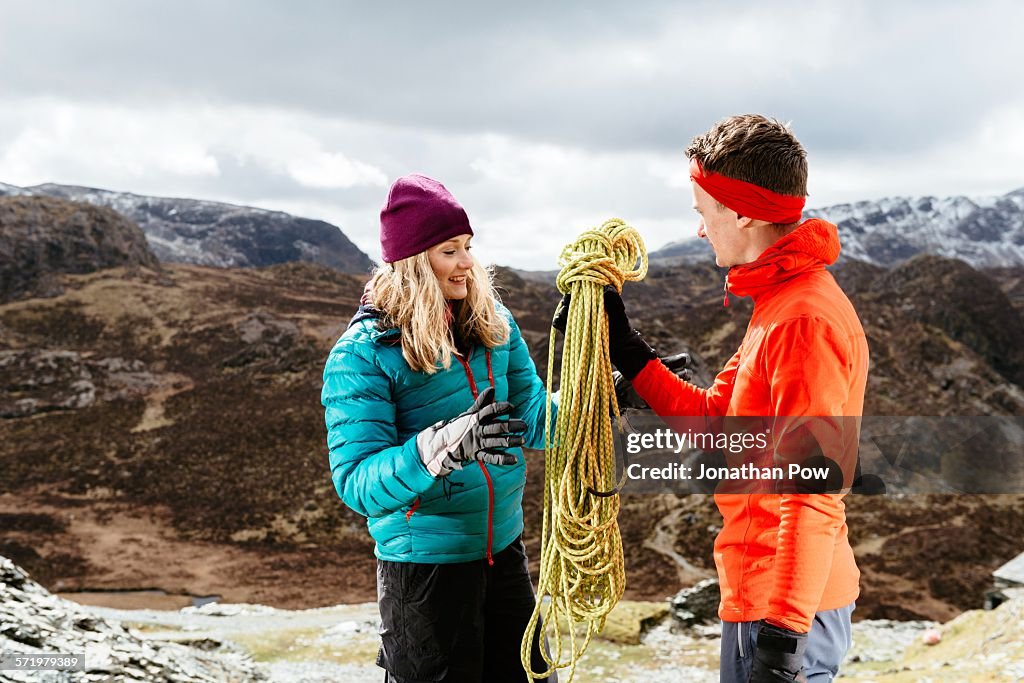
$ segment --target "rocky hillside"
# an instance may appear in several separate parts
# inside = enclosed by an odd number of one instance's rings
[[[843,257],[884,266],[890,266],[922,253],[960,259],[977,268],[1024,266],[1024,187],[1001,196],[974,198],[959,196],[942,198],[930,197],[899,197],[837,205],[805,211],[805,216],[824,218],[838,225],[843,245]],[[650,254],[655,263],[683,260],[713,261],[707,241],[691,239],[670,244]]]
[[[318,263],[344,272],[368,273],[373,264],[369,257],[355,246],[338,227],[324,221],[296,217],[282,212],[201,200],[142,196],[129,193],[74,186],[47,184],[24,188],[0,183],[0,196],[43,196],[60,198],[111,208],[138,224],[145,233],[151,249],[161,261],[227,267],[259,267],[294,261]]]
[[[181,592],[197,591],[294,605],[312,596],[291,580],[317,566],[332,567],[319,584],[317,601],[332,593],[346,594],[354,582],[364,593],[372,584],[372,575],[345,571],[352,562],[365,569],[371,548],[358,519],[339,505],[325,470],[323,417],[319,407],[320,372],[325,354],[356,306],[363,281],[322,266],[293,263],[265,269],[217,269],[172,264],[162,273],[121,268],[63,278],[64,295],[0,305],[0,412],[0,529],[0,550],[52,587],[114,587],[128,580]],[[260,598],[259,584],[277,592]],[[114,555],[124,559],[114,567],[107,560]]]
[[[881,274],[867,287],[859,290],[856,294],[876,302],[879,297],[885,297],[885,305],[897,307],[918,322],[943,331],[950,339],[971,349],[1004,377],[1020,387],[1024,387],[1024,348],[1020,345],[1024,337],[1024,319],[994,278],[973,269],[962,261],[931,255],[919,255],[898,267]]]
[[[50,589],[67,592],[157,588],[176,595],[220,595],[226,600],[296,608],[374,599],[374,560],[364,521],[339,503],[329,480],[319,394],[323,359],[357,305],[364,279],[307,262],[237,270],[170,263],[161,272],[139,266],[54,276],[62,294],[0,303],[0,553],[18,562]],[[1021,270],[1001,270],[997,280],[947,259],[908,263],[888,273],[851,261],[835,271],[859,307],[870,337],[874,362],[867,409],[878,414],[1024,414],[1024,395],[1012,379],[1020,313],[1012,304]],[[946,619],[980,604],[992,569],[1019,553],[1024,530],[1024,496],[851,498],[850,530],[865,575],[857,616]],[[637,325],[663,352],[691,349],[699,361],[695,378],[706,383],[737,346],[750,311],[748,301],[721,307],[721,274],[711,266],[655,268],[645,283],[628,285],[625,297]],[[629,559],[629,596],[658,599],[712,573],[711,544],[720,518],[709,497],[628,495],[623,498],[621,525]],[[500,282],[542,372],[546,365],[548,324],[559,294],[548,284],[500,271]],[[536,559],[543,467],[532,466],[526,494],[527,540]],[[1003,312],[997,327],[963,309]],[[950,297],[929,295],[931,282],[947,282]]]
[[[83,274],[117,266],[158,268],[158,261],[147,246],[145,236],[136,225],[113,210],[82,203],[43,197],[0,197],[0,302],[36,296],[52,296],[61,293],[60,274]]]

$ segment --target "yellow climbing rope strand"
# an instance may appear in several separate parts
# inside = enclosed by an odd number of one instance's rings
[[[619,495],[597,496],[592,491],[609,492],[615,485],[615,452],[610,410],[618,415],[609,356],[603,290],[609,283],[621,291],[624,282],[643,279],[647,271],[647,255],[640,233],[619,219],[610,219],[596,229],[586,231],[562,250],[557,286],[562,293],[572,292],[562,353],[559,408],[553,435],[551,431],[551,404],[548,400],[545,440],[545,479],[540,568],[537,603],[522,642],[521,659],[529,679],[544,678],[559,669],[569,667],[569,683],[593,636],[602,630],[607,616],[623,594],[625,579],[623,552],[617,521]],[[543,612],[542,652],[548,669],[540,673],[531,669],[531,644]],[[549,396],[553,390],[555,333],[552,329],[549,345],[547,384]],[[563,629],[569,640],[569,650],[563,657]],[[550,651],[543,644],[544,637],[548,638]]]

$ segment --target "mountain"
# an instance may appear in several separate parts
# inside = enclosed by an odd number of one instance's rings
[[[995,280],[985,273],[974,269],[962,261],[929,254],[919,254],[882,274],[871,283],[870,290],[873,295],[886,297],[886,306],[898,307],[910,318],[943,331],[950,339],[966,346],[983,358],[994,369],[1017,386],[1024,387],[1024,318],[1015,310],[1011,301]]]
[[[944,198],[927,197],[911,198],[900,197],[838,205],[805,211],[805,217],[820,217],[835,223],[839,228],[844,257],[884,266],[893,265],[920,253],[934,254],[962,260],[977,268],[989,268],[1024,265],[1024,187],[1002,196],[979,198],[960,196]],[[648,255],[653,262],[712,260],[712,251],[705,240],[692,239],[670,243]]]
[[[0,196],[48,196],[108,207],[132,220],[142,228],[152,250],[161,261],[171,263],[188,263],[220,267],[260,267],[293,261],[315,262],[344,272],[366,274],[373,266],[371,259],[351,242],[338,227],[324,221],[296,217],[286,213],[204,200],[154,197],[76,186],[45,184],[23,188],[0,183]]]
[[[0,302],[26,297],[56,295],[62,291],[57,276],[64,273],[82,274],[119,266],[159,268],[159,261],[149,249],[144,235],[137,225],[120,214],[108,208],[47,197],[14,196],[0,198]]]

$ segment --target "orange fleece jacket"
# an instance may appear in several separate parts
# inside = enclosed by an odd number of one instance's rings
[[[660,416],[759,416],[772,418],[772,451],[757,465],[779,463],[788,441],[796,442],[812,431],[824,454],[841,463],[847,474],[855,461],[868,367],[868,349],[865,334],[852,304],[824,267],[838,259],[840,246],[836,226],[819,219],[810,219],[772,245],[754,262],[731,268],[726,280],[729,293],[754,298],[754,310],[742,344],[709,389],[701,389],[678,378],[661,363],[652,360],[632,382],[636,390]],[[725,622],[764,620],[800,632],[809,631],[815,613],[851,604],[859,594],[859,574],[848,539],[843,494],[724,493],[721,485],[714,498],[725,522],[715,542],[715,557],[722,593],[719,615]],[[807,420],[812,416],[846,419]]]

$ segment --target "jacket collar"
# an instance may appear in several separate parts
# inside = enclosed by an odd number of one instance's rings
[[[389,342],[397,341],[400,336],[400,332],[399,328],[384,328],[380,325],[383,321],[383,316],[382,312],[371,304],[365,303],[359,306],[356,313],[350,321],[346,329],[352,327],[365,321],[378,321],[375,323],[366,324],[369,332],[369,336],[372,341]]]
[[[756,301],[763,295],[772,291],[780,284],[802,273],[823,269],[837,260],[840,252],[840,245],[837,226],[827,221],[813,217],[799,225],[796,229],[780,238],[761,254],[754,262],[731,267],[727,276],[727,288],[729,292],[738,296],[751,296]]]

